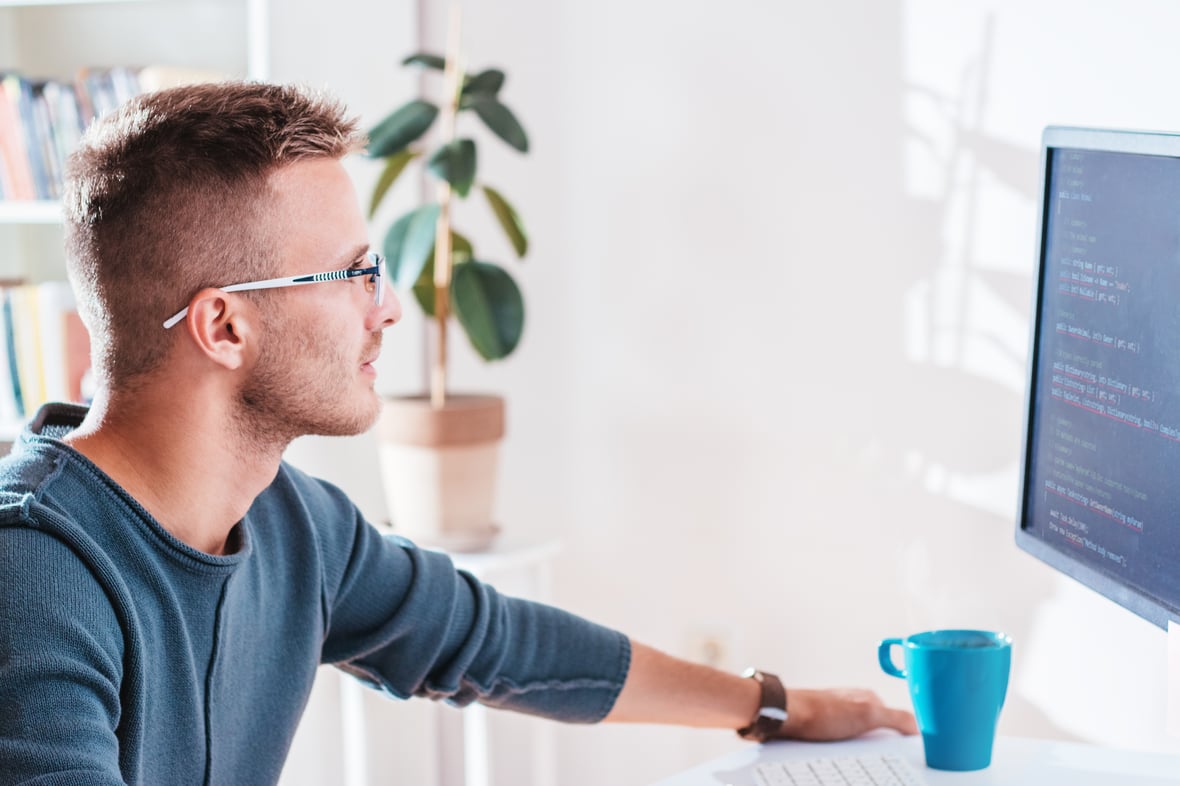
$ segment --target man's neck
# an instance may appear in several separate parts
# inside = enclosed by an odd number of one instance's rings
[[[263,447],[247,444],[233,434],[233,414],[207,402],[226,398],[195,395],[178,405],[173,395],[158,395],[149,387],[124,396],[99,395],[80,427],[64,440],[94,463],[142,505],[169,533],[193,548],[212,554],[224,554],[233,548],[229,534],[257,497],[275,478],[284,446]]]

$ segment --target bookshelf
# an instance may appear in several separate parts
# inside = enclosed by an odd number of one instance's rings
[[[198,71],[215,77],[265,80],[269,76],[270,34],[269,0],[0,0],[0,73],[17,73],[28,78],[71,82],[82,69],[127,66],[156,66],[164,69]],[[0,199],[0,279],[45,282],[65,280],[65,266],[61,233],[62,213],[60,203],[51,199]],[[0,443],[10,442],[20,430],[21,421],[0,416]]]

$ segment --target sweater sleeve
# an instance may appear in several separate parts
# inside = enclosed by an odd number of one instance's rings
[[[122,670],[122,639],[116,616],[98,580],[70,547],[50,533],[0,519],[0,764],[0,784],[34,783],[44,786],[105,786],[122,783],[116,729],[120,719],[120,685]]]
[[[381,535],[350,506],[347,520],[341,520],[340,492],[324,484],[325,503],[337,513],[324,536],[326,636],[322,657],[396,697],[423,696],[465,706],[472,701],[570,722],[598,722],[610,711],[622,687],[630,664],[630,640],[622,634],[551,606],[506,596],[455,567],[445,554],[419,548],[404,539]]]

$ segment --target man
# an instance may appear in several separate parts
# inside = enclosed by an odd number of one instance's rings
[[[100,391],[90,408],[54,404],[42,410],[0,468],[0,784],[266,784],[276,782],[319,663],[333,663],[392,695],[475,701],[574,722],[631,721],[742,728],[752,737],[842,738],[883,726],[914,733],[913,718],[860,691],[781,691],[775,678],[746,679],[675,659],[557,609],[504,597],[453,568],[447,557],[378,535],[340,491],[281,462],[282,451],[297,435],[362,433],[379,414],[373,368],[383,331],[401,318],[340,159],[364,143],[337,105],[292,89],[269,85],[223,84],[174,89],[136,99],[90,131],[71,161],[65,204],[69,272],[90,337]]]

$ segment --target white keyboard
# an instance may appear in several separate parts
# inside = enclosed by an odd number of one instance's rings
[[[755,767],[754,774],[760,786],[924,786],[925,782],[903,758],[890,755],[862,755],[847,757],[797,759],[762,763]]]

